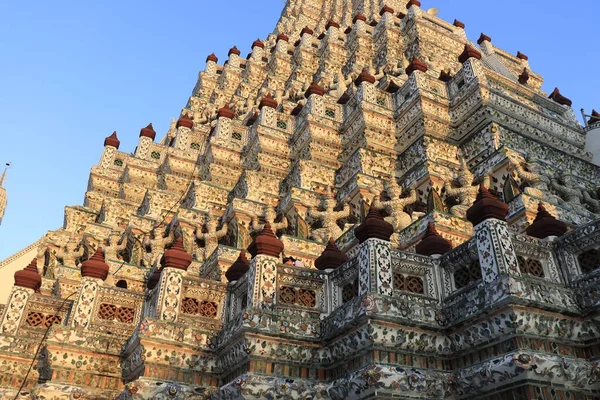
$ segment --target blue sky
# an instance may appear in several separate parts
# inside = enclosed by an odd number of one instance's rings
[[[256,37],[264,38],[272,31],[284,4],[282,0],[173,1],[108,0],[97,2],[35,0],[31,2],[4,1],[0,6],[0,165],[7,161],[14,163],[5,182],[10,202],[0,230],[0,261],[63,224],[64,205],[82,204],[90,168],[98,162],[104,138],[116,130],[121,141],[121,150],[131,152],[135,149],[140,128],[152,122],[160,137],[185,104],[208,54],[214,52],[224,61],[230,47],[237,45],[245,56]],[[442,18],[451,21],[456,18],[466,23],[468,36],[475,41],[482,31],[493,38],[494,44],[514,54],[518,49],[529,56],[532,69],[544,76],[546,92],[557,86],[573,101],[578,116],[580,108],[600,108],[600,79],[596,76],[600,58],[594,39],[598,37],[593,12],[597,3],[589,0],[566,3],[562,0],[514,0],[492,1],[467,0],[441,1],[422,0],[423,8],[438,7]]]

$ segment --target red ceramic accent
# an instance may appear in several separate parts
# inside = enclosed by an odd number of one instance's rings
[[[229,282],[235,281],[240,279],[250,268],[250,264],[246,256],[245,250],[242,250],[239,255],[237,259],[230,267],[227,271],[225,275]]]
[[[421,7],[421,2],[417,0],[411,0],[407,3],[406,7],[408,10],[411,6],[415,5],[413,6]]]
[[[189,116],[187,112],[181,116],[178,120],[176,124],[176,128],[182,127],[180,126],[187,128],[192,129],[194,124],[193,119]]]
[[[488,219],[496,219],[506,221],[506,216],[508,213],[508,205],[501,201],[491,194],[485,186],[481,183],[476,200],[472,206],[467,211],[466,216],[469,221],[475,226]]]
[[[427,64],[426,64],[421,61],[416,57],[413,57],[412,61],[411,62],[406,69],[406,74],[409,75],[418,70],[418,71],[427,72],[428,68]]]
[[[278,35],[276,41],[279,42],[281,40],[288,42],[289,42],[289,37],[283,33]]]
[[[315,32],[311,29],[307,27],[305,27],[301,30],[300,37],[301,37],[305,34],[313,35],[314,33]]]
[[[393,227],[391,224],[384,220],[379,211],[372,204],[368,213],[365,219],[354,231],[355,236],[359,241],[359,243],[363,243],[367,240],[373,238],[388,241],[393,233]]]
[[[391,93],[396,93],[400,88],[400,86],[396,84],[393,80],[390,79],[389,83],[386,89],[385,88],[386,92]]]
[[[264,49],[264,43],[259,39],[258,39],[254,41],[251,47],[253,50],[256,46],[257,47]]]
[[[304,107],[302,103],[298,103],[298,105],[291,111],[291,115],[294,116],[298,116],[301,112]]]
[[[357,13],[353,19],[353,23],[355,23],[359,20],[365,22],[367,21],[367,19],[365,15],[361,13]]]
[[[269,107],[274,109],[277,108],[278,104],[276,100],[274,99],[270,93],[267,94],[267,95],[262,98],[259,104],[259,109],[261,109],[264,107]]]
[[[105,138],[104,142],[104,146],[111,146],[116,148],[117,149],[119,148],[120,144],[120,142],[117,137],[117,133],[115,130],[110,136]]]
[[[152,123],[151,123],[146,126],[146,127],[141,129],[139,137],[147,137],[154,141],[156,134],[155,130],[153,128]]]
[[[38,291],[41,286],[42,280],[37,268],[37,260],[34,258],[27,267],[22,270],[15,272],[14,277],[14,285],[20,287],[33,290]]]
[[[572,101],[561,94],[559,89],[557,88],[556,87],[549,97],[551,99],[559,104],[571,107],[572,105]]]
[[[218,57],[213,53],[211,54],[206,58],[206,62],[213,61],[211,62],[217,63],[218,61]]]
[[[228,56],[232,56],[230,55],[234,54],[238,56],[241,54],[240,50],[235,46],[234,46],[229,50],[228,55]]]
[[[320,270],[332,269],[336,269],[346,262],[349,259],[347,255],[339,250],[334,239],[330,238],[328,244],[322,253],[315,261],[315,267]]]
[[[397,16],[398,16],[398,18],[402,20],[402,18],[403,20],[406,16],[407,15],[401,12],[399,12]]]
[[[306,91],[305,93],[305,97],[308,98],[312,95],[315,94],[321,96],[325,95],[325,90],[315,82],[313,82]]]
[[[462,63],[466,62],[469,58],[475,58],[479,60],[482,58],[482,54],[479,51],[468,45],[465,45],[464,51],[463,52],[459,57],[459,62]]]
[[[439,80],[447,83],[448,82],[452,79],[452,76],[448,73],[446,71],[442,71],[440,74],[439,78],[438,78]]]
[[[99,247],[91,258],[83,262],[81,268],[81,276],[86,277],[104,280],[107,278],[110,268],[108,264],[105,261],[103,249]]]
[[[367,82],[373,84],[377,81],[376,80],[375,77],[370,74],[367,70],[368,69],[363,69],[362,71],[355,80],[354,82],[356,86],[358,86],[363,82]]]
[[[179,236],[170,249],[166,250],[164,253],[164,268],[171,268],[178,269],[186,271],[191,263],[192,261],[192,256],[186,252],[183,243],[183,236]]]
[[[254,123],[258,118],[258,113],[255,112],[249,117],[246,123],[247,126],[252,126]]]
[[[346,93],[345,93],[338,99],[337,103],[343,105],[347,103],[350,99],[350,96]]]
[[[452,250],[452,246],[450,242],[443,238],[437,231],[434,224],[431,221],[428,225],[427,232],[421,241],[416,246],[415,250],[417,254],[429,256],[436,255],[441,255],[446,253]]]
[[[517,53],[517,58],[527,61],[529,58],[528,56],[524,54],[519,51]]]
[[[492,41],[491,37],[488,36],[483,33],[482,32],[477,42],[480,45],[484,42],[486,41],[491,43]]]
[[[218,110],[218,118],[224,118],[233,119],[235,115],[235,112],[230,108],[228,104],[225,105],[225,106]]]
[[[465,24],[462,22],[456,19],[455,19],[453,23],[453,25],[462,29],[465,29]]]
[[[526,230],[527,235],[538,238],[543,239],[550,236],[560,237],[566,233],[568,229],[566,223],[558,220],[547,211],[541,202],[538,205],[538,212],[534,221]]]
[[[254,243],[256,247],[256,255],[266,255],[274,257],[279,257],[284,248],[283,242],[281,242],[273,232],[271,228],[270,223],[266,223],[264,229],[254,238]]]
[[[394,10],[394,9],[386,5],[384,5],[381,10],[380,13],[381,17],[382,16],[386,13],[389,13],[393,15],[395,11]]]
[[[339,29],[340,27],[340,25],[336,22],[330,19],[326,25],[325,30],[327,30],[331,27],[333,27]]]
[[[530,75],[526,67],[523,71],[520,76],[519,74],[518,80],[520,84],[525,85],[527,84],[529,79],[530,79]]]
[[[592,110],[592,115],[589,120],[588,123],[590,125],[600,122],[600,112],[599,114],[596,110]]]

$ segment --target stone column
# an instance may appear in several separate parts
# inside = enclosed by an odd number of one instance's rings
[[[191,134],[193,126],[193,121],[186,113],[177,120],[176,127],[177,129],[175,146],[177,149],[184,150],[190,150],[190,145]]]
[[[250,248],[256,252],[250,264],[250,268],[248,272],[248,299],[247,304],[249,308],[261,309],[270,311],[274,310],[276,302],[277,266],[280,261],[280,255],[284,248],[283,243],[274,235],[268,222],[261,233],[256,236],[253,243]]]
[[[170,322],[176,322],[180,311],[181,299],[183,288],[183,280],[186,275],[187,270],[192,261],[191,255],[186,252],[183,243],[183,237],[180,235],[171,248],[164,252],[163,261],[163,269],[160,277],[159,286],[159,293],[156,302],[155,318]]]
[[[16,334],[21,322],[29,297],[41,288],[42,280],[37,268],[37,260],[33,259],[29,265],[24,269],[16,272],[14,275],[15,282],[11,292],[1,320],[0,330],[3,334],[12,335]]]
[[[144,159],[148,159],[150,155],[150,148],[155,138],[156,134],[151,123],[146,127],[140,130],[140,135],[138,145],[136,149],[135,156]]]
[[[312,83],[306,91],[305,96],[308,99],[305,107],[309,113],[318,116],[322,116],[324,113],[324,102],[323,97],[326,91],[316,83]]]
[[[115,130],[109,137],[105,138],[104,143],[104,150],[100,159],[99,166],[104,169],[109,167],[113,165],[114,161],[114,157],[120,145],[120,142],[117,137],[117,133]]]
[[[376,293],[388,296],[392,294],[393,287],[391,261],[391,251],[390,238],[393,233],[393,229],[392,225],[385,221],[378,211],[372,205],[370,210],[363,223],[356,228],[354,232],[356,237],[360,241],[358,253],[359,267],[358,279],[359,283],[358,292],[359,296],[369,293]]]
[[[95,307],[97,300],[97,296],[99,289],[107,278],[110,267],[105,262],[104,256],[102,248],[98,248],[93,256],[88,260],[82,263],[81,272],[82,277],[81,284],[75,306],[75,310],[71,322],[71,326],[75,328],[80,328],[87,329],[93,317],[92,313]]]
[[[489,303],[498,301],[516,291],[516,283],[509,278],[503,285],[503,289],[492,290],[493,286],[497,288],[496,282],[503,278],[517,277],[521,275],[519,268],[516,254],[505,218],[508,212],[508,206],[494,197],[482,184],[477,199],[473,205],[467,212],[467,218],[474,226],[474,230],[482,273],[482,279],[485,285],[490,285],[490,291],[486,292],[489,297]]]

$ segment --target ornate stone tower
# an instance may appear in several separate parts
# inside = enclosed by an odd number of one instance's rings
[[[3,186],[6,177],[6,173],[9,166],[9,164],[8,163],[2,174],[0,177],[0,226],[1,224],[6,210],[7,204],[7,194],[6,190]]]
[[[66,207],[64,227],[48,233],[40,242],[35,260],[17,276],[2,316],[0,339],[0,394],[13,397],[25,391],[30,398],[151,399],[444,399],[592,399],[600,392],[599,333],[600,198],[596,195],[600,172],[585,147],[586,133],[575,117],[569,100],[557,89],[550,94],[542,92],[542,77],[532,70],[527,56],[498,49],[484,33],[475,43],[468,39],[463,22],[446,22],[423,10],[418,0],[289,0],[272,35],[252,43],[252,51],[244,58],[234,45],[224,63],[211,53],[185,107],[162,138],[150,124],[141,129],[135,153],[122,152],[116,132],[106,138],[100,161],[91,171],[83,206]]]

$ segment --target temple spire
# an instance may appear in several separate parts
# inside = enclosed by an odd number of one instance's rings
[[[7,194],[6,189],[2,186],[5,179],[8,168],[12,165],[10,163],[6,163],[5,165],[5,169],[0,177],[0,225],[2,222],[5,211],[7,203]]]

